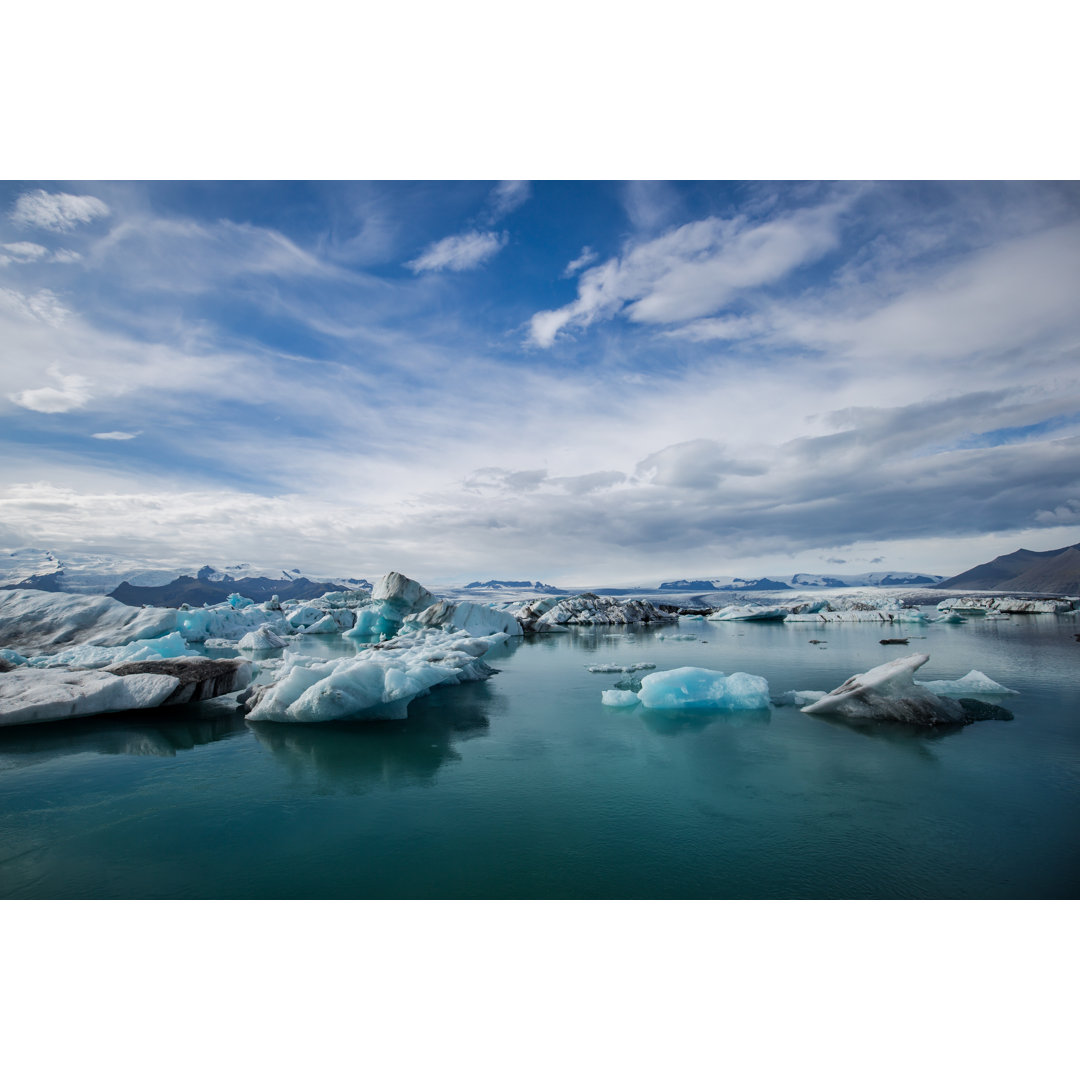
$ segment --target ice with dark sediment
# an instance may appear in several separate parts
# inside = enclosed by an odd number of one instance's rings
[[[809,714],[836,715],[853,719],[887,720],[924,726],[968,722],[962,705],[932,692],[914,681],[913,673],[929,661],[929,655],[916,653],[887,662],[864,673],[854,675],[841,685],[815,701],[802,707],[802,712]]]

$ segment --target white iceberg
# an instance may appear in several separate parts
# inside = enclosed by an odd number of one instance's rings
[[[185,640],[179,632],[175,631],[160,638],[139,640],[123,646],[110,647],[87,645],[80,645],[49,655],[30,658],[27,662],[30,666],[41,668],[64,667],[83,669],[98,669],[119,663],[151,659],[198,655],[187,649]]]
[[[630,673],[642,670],[655,670],[656,664],[645,662],[637,662],[626,665],[610,664],[600,664],[588,665],[586,669],[592,673],[614,674],[615,673]]]
[[[266,651],[285,647],[289,644],[287,639],[274,632],[269,623],[264,623],[261,627],[248,633],[241,638],[237,645],[239,649],[249,651]]]
[[[963,697],[971,694],[990,695],[1013,695],[1019,693],[996,682],[980,671],[974,669],[958,680],[940,680],[923,682],[916,680],[916,685],[922,686],[936,695]]]
[[[345,720],[392,719],[406,717],[408,703],[433,687],[487,678],[494,672],[481,658],[493,644],[507,640],[505,633],[476,638],[464,631],[424,629],[363,650],[356,656],[323,661],[303,656],[288,656],[271,684],[256,688],[246,703],[250,719],[306,723]]]
[[[788,608],[779,606],[769,607],[758,605],[729,605],[714,612],[707,616],[708,621],[784,621],[789,615]]]
[[[642,678],[641,689],[636,696],[644,707],[654,709],[708,709],[729,710],[768,709],[770,704],[767,680],[760,676],[739,672],[728,675],[718,671],[695,667],[683,667],[652,673]]]
[[[631,691],[615,689],[601,691],[602,704],[611,707],[630,707],[638,705],[640,701],[638,694]]]
[[[677,622],[679,615],[663,611],[646,599],[620,600],[614,597],[584,593],[570,597],[559,598],[550,596],[534,599],[523,604],[511,605],[509,609],[516,617],[526,631],[544,632],[563,629],[572,626],[597,625],[627,625],[657,622]]]
[[[440,600],[416,614],[407,616],[402,627],[407,630],[412,627],[451,627],[467,631],[475,636],[484,636],[494,633],[505,633],[509,636],[521,636],[522,626],[511,612],[483,604],[467,601],[455,602],[448,600]]]
[[[0,645],[27,654],[44,653],[75,645],[118,646],[140,639],[155,638],[178,629],[178,611],[164,608],[134,608],[108,597],[14,589],[0,591]]]
[[[880,665],[865,673],[855,675],[817,701],[803,707],[801,711],[808,714],[832,714],[857,719],[888,720],[927,726],[943,723],[967,723],[963,707],[956,702],[939,696],[913,681],[913,673],[930,660],[928,654],[911,654]]]
[[[132,710],[156,708],[164,702],[180,684],[180,679],[169,675],[148,673],[124,676],[98,670],[44,670],[20,668],[0,676],[0,726],[20,725]]]

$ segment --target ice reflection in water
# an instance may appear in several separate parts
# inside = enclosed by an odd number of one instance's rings
[[[244,715],[230,698],[162,710],[140,710],[94,718],[4,728],[0,728],[0,769],[28,765],[79,754],[125,755],[167,757],[243,733],[246,729]]]
[[[401,720],[304,724],[253,721],[247,723],[259,742],[299,781],[314,773],[334,790],[361,793],[379,785],[433,784],[438,771],[450,762],[461,760],[455,743],[487,734],[489,723],[486,707],[489,690],[485,683],[472,683],[454,687],[441,687],[410,705],[408,718]]]

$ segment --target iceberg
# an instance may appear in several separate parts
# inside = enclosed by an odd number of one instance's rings
[[[592,593],[585,593],[561,599],[549,596],[510,606],[509,610],[515,615],[524,630],[528,632],[556,631],[573,625],[626,625],[657,622],[678,622],[678,613],[662,611],[650,601],[642,599],[619,600],[613,597],[602,597]]]
[[[178,678],[159,674],[143,674],[124,677],[104,671],[41,670],[21,668],[0,677],[0,726],[29,724],[131,710],[155,708],[162,704],[179,685]]]
[[[244,635],[237,644],[237,648],[248,651],[265,651],[283,648],[288,645],[288,640],[274,632],[269,623],[264,623],[260,627]]]
[[[656,666],[655,664],[646,662],[638,662],[625,665],[609,664],[604,664],[588,665],[586,670],[592,673],[614,674],[615,673],[630,673],[643,670],[653,670]]]
[[[640,701],[638,694],[632,691],[616,689],[611,689],[602,691],[602,704],[607,706],[624,708],[638,705]]]
[[[49,655],[30,658],[26,663],[37,668],[65,667],[83,669],[97,669],[124,662],[161,658],[170,658],[198,655],[186,648],[186,642],[179,632],[175,631],[160,638],[139,640],[126,645],[113,647],[80,645]]]
[[[107,597],[32,590],[15,589],[0,591],[0,646],[18,650],[21,654],[44,653],[75,645],[116,646],[142,639],[155,638],[178,629],[178,612],[172,609],[150,608],[134,608]]]
[[[739,672],[728,675],[718,671],[695,667],[683,667],[652,673],[642,678],[641,689],[636,696],[644,707],[654,709],[708,709],[729,710],[768,709],[770,704],[767,680],[760,676]]]
[[[282,722],[312,723],[342,720],[404,719],[409,702],[436,686],[488,678],[494,672],[481,658],[494,643],[507,640],[505,633],[473,638],[467,631],[426,628],[365,649],[356,656],[321,661],[311,657],[288,656],[271,684],[256,687],[243,703],[252,721],[268,720]]]
[[[161,704],[165,707],[210,699],[242,690],[250,684],[255,672],[254,665],[249,661],[236,658],[210,659],[200,656],[174,657],[134,661],[114,665],[107,669],[109,673],[127,678],[160,675],[175,678],[178,684]]]
[[[1074,610],[1076,606],[1075,600],[1055,598],[1033,599],[1022,599],[1014,597],[954,597],[941,601],[937,606],[937,610],[944,612],[954,611],[972,614],[1065,614]]]
[[[916,680],[917,684],[937,695],[963,697],[971,694],[990,695],[1013,695],[1019,692],[1003,686],[990,678],[980,671],[974,669],[958,680],[942,680],[923,682]]]
[[[406,616],[403,626],[404,631],[416,627],[451,627],[467,631],[475,636],[483,636],[494,633],[504,633],[510,636],[522,636],[521,625],[512,613],[483,604],[465,601],[455,603],[449,600],[441,600],[416,614]]]
[[[969,721],[961,704],[939,696],[913,681],[913,673],[930,660],[928,654],[911,654],[880,665],[863,674],[857,674],[816,701],[804,706],[801,711],[808,714],[826,714],[858,719],[888,720],[925,726],[965,723]]]
[[[768,607],[757,605],[729,605],[714,612],[707,617],[708,621],[783,621],[790,615],[787,607]]]

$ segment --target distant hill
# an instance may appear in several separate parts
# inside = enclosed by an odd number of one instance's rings
[[[523,580],[508,580],[493,579],[486,581],[474,581],[465,585],[464,589],[501,589],[505,588],[518,590],[526,589],[543,594],[564,594],[566,590],[537,581]]]
[[[957,591],[963,590],[1009,592],[1026,592],[1074,595],[1080,594],[1080,544],[1043,552],[1021,549],[975,567],[940,583],[935,588]]]
[[[107,595],[121,602],[134,606],[148,605],[162,607],[176,607],[183,603],[193,606],[222,603],[233,593],[238,593],[258,603],[268,600],[276,594],[280,600],[294,599],[299,600],[315,599],[328,592],[341,590],[339,583],[315,582],[303,577],[294,579],[250,578],[233,579],[227,576],[219,580],[181,575],[170,583],[159,586],[133,586],[124,581]],[[370,584],[364,581],[350,587],[370,589]]]
[[[851,575],[835,575],[798,573],[787,579],[773,579],[766,577],[755,579],[726,578],[708,579],[680,579],[661,583],[658,590],[676,592],[776,591],[797,588],[837,588],[879,586],[884,587],[918,585],[934,586],[943,579],[940,575],[910,572],[878,571]]]

